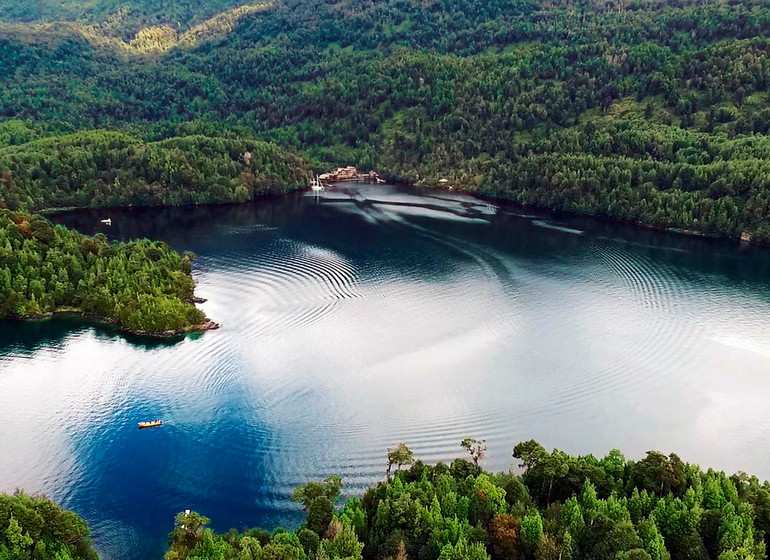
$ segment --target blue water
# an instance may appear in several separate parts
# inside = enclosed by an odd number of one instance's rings
[[[623,225],[515,209],[460,195],[387,186],[341,186],[321,194],[298,193],[245,205],[191,209],[76,212],[52,217],[87,233],[100,231],[117,238],[147,236],[199,254],[193,272],[204,312],[224,325],[217,331],[164,343],[124,336],[74,320],[0,324],[0,491],[44,492],[88,519],[103,557],[135,560],[162,557],[175,512],[191,507],[212,518],[214,528],[295,525],[302,517],[288,496],[296,485],[334,473],[343,475],[349,495],[384,477],[386,448],[403,440],[428,462],[461,456],[460,440],[467,436],[488,439],[488,469],[509,469],[513,444],[530,437],[571,452],[602,454],[614,447],[635,458],[654,448],[709,466],[770,476],[770,301],[767,286],[770,250],[729,242],[690,238]],[[160,429],[138,431],[135,422],[160,417],[167,423]],[[111,228],[98,223],[109,214]]]

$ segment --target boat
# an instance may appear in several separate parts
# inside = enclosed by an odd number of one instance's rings
[[[100,220],[100,222],[107,225],[111,225],[111,218],[108,218]]]
[[[157,427],[163,425],[163,424],[162,420],[158,419],[155,420],[138,422],[138,427],[139,429],[143,429]]]
[[[323,191],[324,189],[323,183],[320,180],[318,176],[315,176],[311,182],[310,186],[311,190],[316,191]]]

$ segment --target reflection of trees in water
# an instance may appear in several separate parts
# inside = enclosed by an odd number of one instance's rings
[[[7,320],[0,322],[0,356],[13,354],[18,355],[32,355],[40,349],[59,349],[63,347],[66,340],[80,335],[91,328],[98,340],[114,340],[121,339],[125,340],[135,347],[146,350],[150,350],[162,347],[171,347],[181,341],[183,337],[163,339],[139,336],[121,332],[107,326],[90,323],[80,318],[61,317],[37,321],[23,321]]]
[[[215,233],[219,227],[225,226],[230,227],[249,226],[260,223],[273,227],[277,227],[288,224],[303,212],[305,204],[304,192],[281,196],[266,196],[249,203],[214,205],[190,207],[85,209],[47,215],[50,220],[89,235],[101,232],[113,239],[129,239],[141,237],[163,240],[172,244],[176,241],[183,241],[189,234],[204,235]],[[110,217],[113,225],[107,226],[99,222],[106,217]]]
[[[474,208],[463,207],[467,217],[483,217],[488,223],[476,223],[414,215],[407,218],[408,223],[429,229],[433,234],[449,236],[465,242],[483,244],[516,257],[529,258],[562,258],[589,250],[596,243],[616,244],[633,253],[652,258],[664,265],[685,267],[699,273],[725,275],[736,281],[763,282],[770,274],[770,252],[767,248],[649,229],[605,219],[573,216],[561,213],[535,210],[497,201],[498,212],[493,215],[482,215]],[[301,191],[280,196],[266,196],[250,203],[196,207],[81,210],[49,216],[51,220],[90,234],[102,232],[112,238],[125,239],[141,237],[164,240],[178,250],[200,250],[201,241],[219,244],[226,235],[240,233],[239,228],[253,228],[257,225],[281,229],[282,236],[299,238],[353,257],[357,246],[375,244],[385,223],[368,224],[351,213],[340,211],[341,204],[350,203],[343,186],[336,192],[344,196],[316,204]],[[386,207],[395,203],[387,200],[389,192],[416,196],[407,205],[442,210],[441,197],[431,190],[387,185],[385,193],[379,187],[367,186],[353,193],[365,198],[380,199]],[[418,234],[409,227],[398,233],[389,227],[388,236],[396,235],[398,243],[405,248],[420,241],[407,239]],[[581,235],[534,226],[533,220],[582,231]],[[457,200],[447,202],[448,210],[457,214]],[[108,216],[113,218],[111,227],[100,224],[99,220]],[[356,244],[349,243],[352,235],[360,236]],[[486,203],[486,200],[467,197],[469,201]],[[466,195],[452,194],[452,199],[462,199]],[[745,266],[749,257],[752,266]]]

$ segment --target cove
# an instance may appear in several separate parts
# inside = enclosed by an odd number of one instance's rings
[[[530,211],[451,193],[388,185],[346,185],[316,195],[300,192],[238,206],[84,211],[53,215],[51,219],[90,234],[100,231],[114,238],[150,237],[198,254],[193,272],[204,312],[223,327],[199,336],[161,342],[130,337],[73,318],[32,323],[0,322],[0,491],[42,491],[90,521],[97,546],[105,558],[161,558],[175,513],[189,507],[213,518],[218,531],[232,527],[294,525],[302,518],[289,496],[296,485],[334,473],[342,475],[349,495],[384,477],[386,449],[404,440],[423,461],[449,460],[464,453],[458,444],[463,437],[487,438],[489,470],[512,467],[511,446],[529,437],[572,453],[620,451],[637,458],[649,449],[675,450],[687,461],[770,478],[770,296],[767,289],[770,249],[679,235],[595,220]],[[136,421],[162,417],[163,428],[139,432]],[[112,227],[98,223],[109,215]]]

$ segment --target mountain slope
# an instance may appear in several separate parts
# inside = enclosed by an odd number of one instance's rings
[[[215,135],[253,134],[326,163],[375,167],[392,178],[430,185],[445,177],[454,186],[523,203],[638,221],[650,225],[770,241],[768,130],[770,119],[770,10],[766,1],[729,2],[712,0],[558,1],[383,0],[375,3],[362,1],[280,0],[228,22],[227,31],[200,41],[167,43],[146,37],[153,55],[128,56],[69,29],[9,33],[0,44],[0,118],[23,120],[37,137],[93,128],[118,128],[149,140],[164,138],[182,121],[197,121]]]

